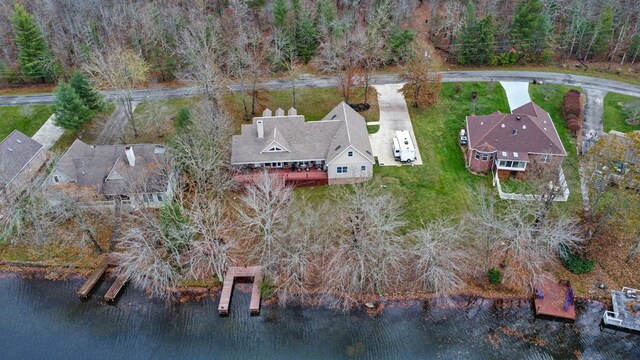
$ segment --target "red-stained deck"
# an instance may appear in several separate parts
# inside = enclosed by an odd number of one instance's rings
[[[576,319],[575,307],[573,302],[570,304],[567,311],[564,310],[564,304],[567,299],[567,292],[571,289],[569,285],[549,280],[545,280],[540,287],[545,298],[541,299],[535,298],[534,302],[536,314],[573,320]]]
[[[258,315],[260,310],[260,300],[261,298],[259,285],[262,279],[262,270],[260,266],[251,266],[249,267],[229,267],[226,271],[218,309],[220,315],[227,315],[229,312],[231,298],[233,290],[234,284],[236,278],[252,278],[253,282],[251,295],[250,306],[249,306],[251,314]]]
[[[273,169],[269,170],[269,174],[276,174],[283,177],[286,183],[296,186],[309,186],[324,185],[328,184],[328,173],[324,171],[313,168],[312,169],[299,171],[295,170],[293,171],[289,169]],[[261,171],[256,171],[249,173],[240,173],[235,175],[234,178],[237,184],[241,184],[249,182],[261,175]]]

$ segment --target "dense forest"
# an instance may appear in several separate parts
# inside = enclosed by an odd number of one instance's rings
[[[292,0],[48,0],[5,1],[0,4],[0,72],[5,83],[52,82],[90,64],[106,64],[113,54],[124,53],[139,56],[148,65],[150,78],[159,81],[202,79],[205,72],[210,81],[223,77],[250,81],[269,72],[295,73],[301,64],[310,63],[318,72],[339,73],[347,69],[358,69],[368,73],[380,67],[405,62],[415,50],[415,44],[432,45],[451,63],[478,65],[505,65],[517,63],[542,63],[567,59],[583,61],[603,61],[618,64],[636,62],[640,51],[640,3],[635,0]]]

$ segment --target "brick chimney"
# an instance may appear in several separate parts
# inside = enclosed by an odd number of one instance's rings
[[[133,149],[131,145],[129,145],[125,147],[125,152],[128,162],[131,167],[135,167],[135,155]]]

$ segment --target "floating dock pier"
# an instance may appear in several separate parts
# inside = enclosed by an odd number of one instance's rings
[[[640,290],[631,288],[623,287],[622,291],[613,290],[611,291],[613,311],[606,311],[603,315],[603,321],[605,325],[609,325],[628,330],[640,332]]]
[[[576,315],[574,303],[573,291],[569,282],[557,282],[549,280],[545,280],[537,290],[536,297],[534,301],[536,315],[540,315],[565,319],[574,320],[576,319]]]
[[[250,311],[252,315],[258,315],[260,311],[260,302],[261,298],[259,285],[262,279],[262,270],[260,266],[252,266],[250,267],[229,267],[226,271],[218,309],[220,315],[225,315],[229,314],[230,303],[234,285],[236,278],[250,278],[253,280],[250,304]]]
[[[110,266],[117,266],[117,261],[112,256],[106,255],[98,266],[92,273],[87,280],[77,292],[78,296],[85,298],[87,298],[95,286]],[[117,296],[128,280],[128,276],[119,276],[109,289],[105,295],[105,299],[108,301],[114,301]]]

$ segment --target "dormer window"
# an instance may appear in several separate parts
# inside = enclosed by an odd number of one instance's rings
[[[53,176],[53,179],[55,183],[59,183],[60,181],[59,177],[56,175],[57,176]]]
[[[283,149],[277,146],[275,146],[270,148],[269,148],[268,152],[282,152],[283,150]]]

